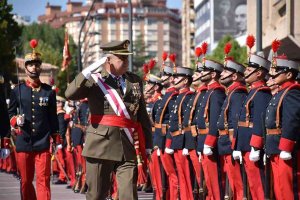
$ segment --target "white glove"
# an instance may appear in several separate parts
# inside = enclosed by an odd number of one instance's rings
[[[241,165],[242,163],[242,156],[241,151],[235,151],[235,149],[232,153],[233,159],[235,160],[239,160]]]
[[[202,160],[202,156],[201,152],[197,151],[199,152],[197,152],[199,156],[198,159],[201,164]]]
[[[283,160],[288,160],[292,159],[292,157],[291,152],[283,151],[281,151],[279,157]]]
[[[73,107],[67,106],[66,109],[66,114],[70,114],[74,109]]]
[[[55,147],[58,149],[62,149],[63,148],[62,144],[60,144]]]
[[[166,146],[165,151],[167,154],[173,154],[174,152],[174,150],[167,147]]]
[[[24,114],[20,115],[19,116],[18,114],[17,119],[16,121],[18,126],[23,126],[25,121]]]
[[[89,79],[92,73],[95,72],[99,69],[101,70],[101,65],[105,63],[107,59],[107,57],[104,57],[99,60],[93,63],[89,66],[85,68],[82,72],[82,73],[86,79]]]
[[[2,150],[1,148],[0,158],[5,159],[10,155],[10,150],[5,148],[4,148]]]
[[[189,155],[189,150],[185,148],[184,148],[182,152],[182,155],[186,156]]]
[[[147,155],[151,155],[151,153],[152,149],[146,149],[146,153]]]
[[[209,145],[204,144],[203,150],[203,154],[209,156],[213,154],[212,147],[208,146]]]
[[[83,148],[85,145],[85,143],[83,143]]]
[[[259,160],[260,158],[260,150],[256,150],[255,152],[255,150],[252,146],[251,148],[251,151],[249,155],[249,160],[255,162]]]
[[[72,129],[74,123],[72,122],[74,121],[69,121],[69,125]]]
[[[156,152],[158,157],[159,155],[160,157],[160,150],[158,148]]]

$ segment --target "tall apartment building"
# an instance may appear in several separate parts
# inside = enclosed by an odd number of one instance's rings
[[[166,7],[166,0],[132,0],[133,14],[133,43],[140,37],[146,46],[146,55],[157,58],[159,66],[161,63],[161,56],[163,51],[177,53],[177,63],[181,65],[181,30],[181,22],[179,10],[175,9],[170,9]],[[101,56],[100,44],[106,43],[115,40],[121,40],[128,39],[128,15],[129,11],[127,1],[117,0],[114,2],[106,2],[101,0],[97,0],[92,9],[91,14],[84,28],[84,33],[81,37],[82,44],[82,57],[83,67],[93,62]],[[39,16],[38,20],[42,23],[49,23],[53,28],[63,27],[67,28],[69,34],[73,36],[75,43],[78,43],[79,33],[84,18],[87,14],[92,2],[91,0],[87,0],[85,6],[80,2],[72,2],[68,0],[66,10],[62,11],[60,6],[55,6],[47,3],[45,15]],[[139,52],[134,53],[139,54]]]
[[[277,39],[281,40],[281,46],[279,50],[279,54],[284,53],[288,56],[288,58],[300,61],[300,53],[299,55],[300,47],[300,17],[299,13],[300,7],[300,0],[262,0],[262,47],[266,56],[268,56],[271,48],[271,44],[273,40],[277,38]],[[247,26],[249,33],[256,35],[256,22],[256,15],[251,15],[249,14]],[[248,1],[247,9],[248,13],[256,13],[256,1]]]
[[[194,0],[195,16],[195,28],[196,26],[195,35],[195,46],[199,46],[204,41],[208,42],[209,46],[209,52],[215,48],[218,42],[223,36],[228,35],[232,35],[242,45],[244,45],[246,36],[247,28],[247,0]]]
[[[194,0],[186,0],[182,1],[182,51],[182,62],[183,66],[187,67],[191,67],[192,62],[190,62],[196,58],[194,58],[195,40],[194,41],[195,34],[195,24],[194,20],[195,20]]]

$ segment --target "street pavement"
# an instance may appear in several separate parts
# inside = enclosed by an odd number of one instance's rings
[[[20,191],[19,180],[18,180],[11,175],[9,174],[4,173],[0,173],[0,200],[19,200],[21,199],[20,195]],[[65,189],[66,185],[55,185],[51,184],[51,194],[52,200],[86,200],[85,195],[81,194],[75,194],[72,190],[68,189]],[[149,193],[139,192],[139,200],[151,200],[153,195],[153,194]]]

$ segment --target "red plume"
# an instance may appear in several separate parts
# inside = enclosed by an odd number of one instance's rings
[[[229,42],[227,42],[224,47],[224,51],[225,55],[228,55],[230,53],[232,46],[233,45]]]
[[[252,50],[250,49],[254,46],[255,42],[255,37],[252,35],[248,35],[246,39],[246,43],[250,50]]]
[[[195,49],[195,53],[196,57],[200,57],[202,53],[202,51],[201,47],[198,47]]]
[[[153,59],[151,59],[148,64],[148,67],[149,71],[152,70],[156,63],[157,62]]]
[[[272,43],[272,49],[275,54],[278,50],[281,44],[281,42],[279,40],[275,39]]]
[[[143,68],[144,74],[147,74],[149,71],[148,64],[144,63],[146,64],[143,64]]]
[[[36,48],[37,44],[38,46],[38,41],[36,39],[33,39],[30,41],[30,45],[33,49]]]
[[[168,55],[168,53],[167,52],[163,52],[162,57],[163,61],[165,61],[167,59]]]
[[[205,55],[207,51],[208,45],[208,43],[207,42],[203,42],[201,46],[202,50],[202,53]]]
[[[176,58],[176,54],[171,54],[170,53],[169,58],[173,63],[175,63]]]

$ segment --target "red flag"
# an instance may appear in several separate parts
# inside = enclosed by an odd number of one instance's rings
[[[65,33],[64,45],[63,52],[63,61],[61,71],[63,71],[67,69],[70,63],[71,59],[71,57],[69,49],[69,38],[67,30]]]

